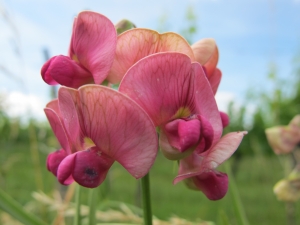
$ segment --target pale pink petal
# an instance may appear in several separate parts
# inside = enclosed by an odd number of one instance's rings
[[[114,161],[104,153],[97,148],[98,147],[93,147],[93,148],[76,153],[76,156],[74,160],[74,164],[72,164],[72,174],[73,178],[76,182],[82,186],[90,188],[94,188],[100,185],[105,179],[108,172]]]
[[[52,172],[56,177],[57,175],[57,171],[58,167],[63,159],[67,156],[67,152],[63,149],[59,149],[61,150],[58,150],[49,154],[47,158],[47,167],[48,171]]]
[[[52,57],[52,58],[48,60],[42,68],[41,74],[45,82],[49,84],[53,84],[52,79],[56,82],[55,84],[60,83],[58,84],[64,85],[70,87],[77,88],[81,86],[82,85],[90,83],[94,83],[93,78],[91,73],[81,66],[76,62],[67,56],[60,55],[58,56]]]
[[[59,113],[58,104],[58,100],[56,99],[47,104],[46,108],[44,110],[51,127],[61,146],[67,153],[70,153],[71,151],[71,146],[69,142],[67,133],[66,132],[63,124],[60,117]]]
[[[197,105],[197,111],[201,113],[198,113],[203,117],[210,123],[213,128],[214,133],[213,136],[213,140],[212,144],[214,145],[220,138],[222,134],[223,130],[222,122],[221,119],[219,111],[215,100],[214,93],[213,93],[210,85],[205,75],[203,75],[204,73],[202,68],[199,63],[193,63],[192,66],[193,66],[193,70],[192,70],[195,76],[195,97]]]
[[[167,53],[156,53],[141,60],[137,63],[127,72],[122,81],[119,88],[119,91],[125,94],[138,103],[148,114],[154,122],[155,126],[159,126],[173,119],[187,117],[197,113],[195,103],[195,78],[191,74],[192,67],[190,58],[184,54],[172,52]],[[198,76],[202,76],[206,79],[203,71],[196,75]],[[214,103],[215,101],[211,90],[210,91]],[[210,95],[208,94],[202,93],[204,97]],[[199,92],[203,92],[200,88]],[[209,86],[207,79],[206,82]],[[206,84],[202,84],[203,87]]]
[[[214,72],[211,74],[212,75],[208,77],[208,80],[210,84],[214,94],[216,94],[218,88],[222,77],[222,73],[221,72],[217,67]]]
[[[213,146],[207,151],[201,154],[194,153],[186,158],[182,159],[180,162],[180,166],[178,176],[174,179],[173,184],[177,183],[182,180],[187,178],[196,176],[206,171],[214,170],[221,164],[225,161],[235,152],[239,145],[242,139],[248,132],[242,131],[244,132],[233,132],[227,134],[223,137]]]
[[[73,60],[77,61],[87,69],[93,76],[95,83],[98,84],[102,83],[106,78],[112,65],[114,57],[116,45],[116,37],[117,39],[116,31],[114,26],[110,20],[104,16],[98,13],[88,11],[84,11],[79,13],[77,18],[75,19],[74,23],[72,36],[70,50],[69,49],[70,56]]]
[[[154,126],[151,120],[145,112],[134,102],[122,94],[114,90],[104,86],[94,85],[87,85],[82,87],[78,90],[80,97],[80,101],[82,113],[81,114],[84,126],[85,135],[91,139],[99,149],[113,159],[117,161],[136,178],[140,178],[147,174],[155,159],[158,148],[157,134]]]
[[[191,46],[193,50],[197,62],[198,62],[203,66],[205,67],[208,78],[212,75],[215,69],[218,62],[219,55],[217,46],[214,39],[208,38],[204,39],[202,39],[197,42]]]
[[[170,32],[161,34],[153,30],[138,28],[132,29],[119,35],[118,38],[115,59],[109,76],[109,80],[114,83],[120,82],[122,78],[130,67],[136,63],[136,62],[145,57],[152,54],[162,52],[170,52],[170,51],[183,53],[189,56],[193,62],[195,60],[194,55],[192,50],[188,43],[184,38],[179,35],[175,33]]]

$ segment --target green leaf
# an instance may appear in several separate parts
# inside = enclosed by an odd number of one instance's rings
[[[46,225],[46,223],[45,223],[38,218],[24,210],[23,206],[21,205],[16,201],[8,195],[1,189],[0,190],[0,208],[8,213],[16,219],[25,225]]]

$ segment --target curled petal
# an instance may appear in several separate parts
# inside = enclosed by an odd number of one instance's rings
[[[195,147],[199,140],[200,134],[200,121],[196,119],[186,121],[181,119],[176,120],[172,121],[165,125],[161,133],[160,138],[160,147],[164,155],[169,159],[173,160],[177,160],[182,158],[191,153],[191,152]]]
[[[187,41],[182,37],[178,34],[169,32],[161,34],[153,30],[137,28],[136,29],[132,29],[119,35],[117,43],[116,54],[114,62],[108,79],[113,81],[111,82],[120,82],[122,78],[130,67],[138,61],[143,58],[152,54],[162,52],[170,52],[170,51],[183,53],[189,56],[193,62],[195,61],[193,52]]]
[[[41,74],[43,79],[47,84],[52,85],[57,85],[58,83],[58,82],[54,80],[51,74],[51,64],[53,60],[53,58],[50,59],[45,63],[41,69]]]
[[[178,175],[173,182],[175,184],[182,180],[199,175],[205,171],[214,170],[221,164],[225,161],[235,152],[239,145],[242,139],[248,132],[242,131],[244,132],[233,132],[227,134],[223,137],[213,146],[208,150],[200,154],[195,153],[195,152],[191,155],[181,160]]]
[[[63,85],[70,87],[77,88],[84,84],[91,83],[93,83],[93,78],[90,72],[89,72],[84,68],[81,66],[76,62],[67,56],[60,55],[58,56],[53,57],[46,62],[42,69],[42,76],[45,82],[49,84],[53,83],[51,79],[60,84]]]
[[[64,178],[72,176],[75,181],[82,186],[90,188],[94,188],[100,185],[104,180],[110,167],[113,164],[114,160],[113,160],[96,147],[75,153],[73,157],[70,157],[70,160],[63,161],[60,166],[58,172],[58,180],[64,184]]]
[[[208,78],[213,74],[215,69],[218,62],[219,55],[217,46],[214,39],[208,38],[204,39],[202,39],[192,45],[192,48],[197,62],[199,62],[203,67],[204,65]]]
[[[227,174],[216,171],[207,171],[188,179],[186,182],[187,186],[192,189],[201,191],[205,194],[208,199],[213,200],[218,200],[222,198],[226,195],[228,188],[228,178]]]
[[[191,61],[189,57],[180,53],[171,52],[169,53],[158,53],[144,58],[137,63],[127,72],[122,81],[119,88],[119,91],[125,94],[138,103],[148,114],[154,122],[155,126],[159,126],[166,123],[172,119],[187,117],[195,113],[195,96],[194,77],[191,73]],[[199,76],[205,77],[203,70]],[[212,97],[213,101],[215,101],[213,95]]]
[[[88,11],[84,11],[79,13],[77,19],[76,17],[74,21],[73,30],[69,52],[71,58],[77,61],[93,75],[94,81],[97,85],[98,84],[102,83],[106,78],[112,65],[114,57],[116,45],[116,37],[117,39],[116,31],[114,26],[110,20],[104,16],[98,13]]]
[[[73,183],[74,180],[72,176],[73,169],[76,157],[76,153],[69,155],[62,160],[57,170],[57,178],[60,183],[64,185],[68,185],[72,183]]]
[[[64,149],[59,149],[61,150],[58,150],[49,154],[47,158],[47,167],[48,171],[52,172],[56,177],[57,175],[57,171],[58,167],[63,159],[68,155]]]
[[[52,129],[60,144],[63,149],[68,153],[72,152],[71,151],[71,145],[69,141],[68,136],[66,132],[65,128],[61,120],[60,116],[60,112],[58,106],[58,100],[56,99],[47,104],[46,108],[44,110],[45,113]]]
[[[222,122],[223,128],[227,127],[229,124],[230,120],[228,115],[224,112],[221,112],[220,110],[220,114]]]
[[[88,138],[102,151],[111,158],[117,161],[135,177],[140,178],[147,174],[155,159],[157,152],[158,144],[156,130],[151,120],[145,112],[134,102],[122,94],[112,89],[103,86],[95,85],[87,85],[78,89],[78,105],[75,109],[79,118],[80,126],[84,136]],[[70,105],[67,102],[73,101],[74,92],[77,92],[73,89],[62,87],[59,91],[59,97],[69,98],[69,100],[65,99],[65,104]],[[70,123],[72,118],[68,117]],[[65,94],[69,91],[69,95]]]

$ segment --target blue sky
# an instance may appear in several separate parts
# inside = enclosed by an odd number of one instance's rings
[[[249,87],[259,87],[264,88],[268,87],[267,76],[271,63],[275,64],[280,77],[287,79],[291,78],[293,67],[292,60],[300,51],[300,0],[246,0],[242,1],[236,0],[156,0],[149,1],[135,0],[109,0],[103,1],[79,0],[0,0],[0,10],[2,14],[0,22],[0,70],[0,93],[5,94],[8,112],[12,115],[26,114],[43,118],[43,108],[49,99],[49,87],[42,81],[39,71],[44,62],[43,49],[47,48],[51,56],[61,54],[67,54],[71,33],[73,18],[82,10],[92,10],[104,14],[115,23],[124,18],[131,20],[139,27],[144,27],[157,30],[160,26],[159,22],[163,16],[166,20],[165,24],[169,31],[180,32],[187,26],[185,15],[188,7],[192,7],[197,17],[197,23],[198,29],[193,41],[206,37],[213,37],[218,44],[220,55],[219,67],[223,73],[223,78],[218,92],[217,99],[220,108],[224,110],[227,102],[231,100],[242,101],[245,93]],[[13,25],[11,26],[3,16],[3,12],[7,13]],[[3,68],[7,69],[11,74],[4,73]]]

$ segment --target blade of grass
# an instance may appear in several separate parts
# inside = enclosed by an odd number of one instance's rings
[[[46,225],[46,223],[45,223],[38,218],[31,214],[25,211],[22,205],[21,205],[8,195],[1,189],[0,190],[0,208],[8,213],[16,219],[25,225]]]
[[[74,223],[72,224],[77,225],[81,225],[81,209],[80,211],[81,203],[81,186],[79,185],[77,185],[75,197],[76,207],[75,215],[74,216]]]
[[[226,163],[225,164],[225,169],[230,179],[229,186],[229,191],[231,195],[233,200],[235,213],[239,222],[238,224],[241,225],[249,225],[244,209],[238,191],[238,189],[235,182],[234,177],[232,174],[231,169],[229,162],[228,162]]]

